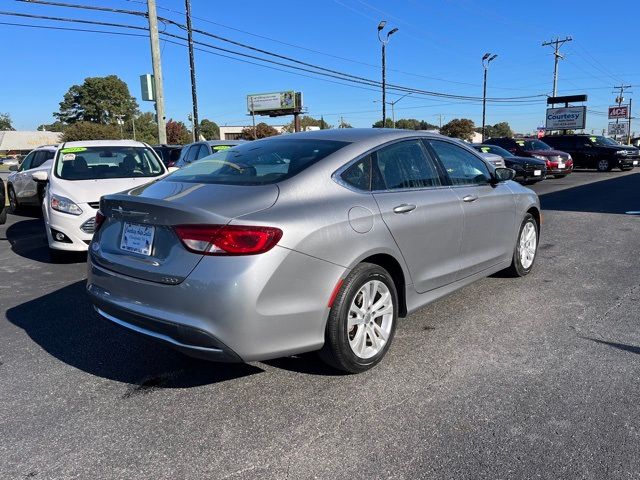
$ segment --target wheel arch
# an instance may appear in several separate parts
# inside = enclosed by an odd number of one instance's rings
[[[388,253],[375,253],[360,260],[358,263],[369,263],[377,265],[386,270],[392,278],[398,295],[399,305],[399,316],[404,318],[407,314],[407,307],[406,290],[407,284],[405,272],[400,262],[392,255]]]

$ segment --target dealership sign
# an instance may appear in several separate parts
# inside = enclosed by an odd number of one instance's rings
[[[618,123],[613,122],[608,124],[608,134],[611,135],[627,135],[628,131],[628,122],[624,122]]]
[[[623,105],[617,106],[610,106],[608,109],[608,119],[627,119],[629,115],[629,110],[627,105]]]
[[[547,109],[546,118],[546,130],[584,129],[586,121],[586,106],[572,106],[574,107],[550,108]]]
[[[293,111],[300,105],[297,105],[297,97],[295,91],[284,91],[282,92],[247,95],[247,108],[249,112],[265,112],[288,111]]]

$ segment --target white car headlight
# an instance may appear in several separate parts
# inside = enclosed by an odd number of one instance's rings
[[[531,155],[535,158],[546,161],[548,159],[544,156],[540,155],[537,155],[533,154],[535,155]]]
[[[617,152],[616,150],[616,155],[619,155],[626,156],[628,152],[625,150],[618,150]]]
[[[65,213],[76,215],[81,215],[83,212],[81,208],[78,205],[68,198],[56,195],[51,195],[51,199],[50,204],[52,209]]]

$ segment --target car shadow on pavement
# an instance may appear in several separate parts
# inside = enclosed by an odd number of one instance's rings
[[[81,263],[86,262],[87,256],[85,252],[66,252],[61,256],[53,260],[50,255],[42,218],[30,218],[32,219],[19,220],[7,227],[6,232],[6,239],[11,244],[11,248],[13,252],[27,259],[43,263]]]
[[[316,352],[308,353],[274,359],[261,362],[272,367],[296,373],[300,373],[308,375],[325,376],[341,376],[350,375],[349,373],[341,371],[331,367],[322,361]]]
[[[625,344],[614,342],[607,341],[594,338],[586,337],[581,337],[582,339],[593,341],[593,342],[605,345],[627,352],[635,354],[640,354],[640,346],[636,346]]]
[[[542,210],[621,214],[633,210],[640,210],[640,173],[632,174],[556,191],[539,195]]]
[[[30,338],[48,353],[66,364],[96,376],[133,385],[124,396],[127,397],[159,388],[186,388],[217,383],[262,372],[261,368],[246,364],[223,364],[194,359],[181,354],[166,346],[120,328],[99,317],[93,310],[85,290],[86,281],[82,280],[7,310],[6,317],[10,322],[24,330]]]

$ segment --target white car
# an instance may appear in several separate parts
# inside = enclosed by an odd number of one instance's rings
[[[22,205],[40,205],[42,201],[44,192],[32,178],[33,173],[39,171],[48,171],[52,168],[53,161],[57,148],[55,145],[46,145],[37,148],[29,153],[20,165],[12,165],[10,168],[11,172],[7,179],[7,192],[12,213],[17,212]]]
[[[168,171],[150,146],[141,142],[122,140],[95,141],[68,142],[61,145],[56,154],[51,170],[47,172],[41,171],[33,174],[34,180],[47,184],[46,192],[43,203],[43,210],[46,232],[50,249],[54,255],[59,251],[86,251],[94,233],[95,218],[101,196],[111,193],[130,190],[166,175]]]

